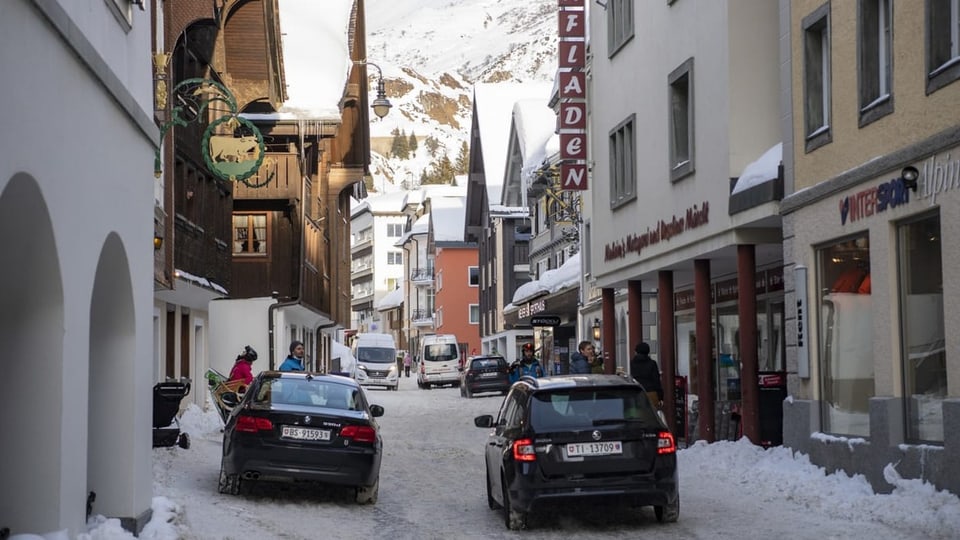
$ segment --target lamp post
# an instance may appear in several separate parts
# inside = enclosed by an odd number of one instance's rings
[[[392,106],[385,93],[385,85],[382,74],[381,68],[377,65],[366,60],[357,61],[357,64],[373,66],[378,71],[377,88],[377,95],[371,106],[376,116],[382,119],[388,114]]]

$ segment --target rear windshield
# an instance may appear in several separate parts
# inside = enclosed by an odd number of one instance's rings
[[[429,361],[446,361],[458,359],[459,355],[457,345],[453,343],[447,344],[434,344],[425,346],[424,351],[424,360]]]
[[[265,378],[258,389],[253,401],[258,404],[308,405],[347,410],[361,410],[363,406],[362,397],[357,389],[321,379],[295,379]]]
[[[396,361],[396,351],[392,348],[370,347],[357,347],[357,360],[362,362],[377,363],[391,363]]]
[[[471,369],[495,368],[499,366],[505,366],[505,360],[501,358],[483,358],[481,359],[474,359],[471,363]]]
[[[557,389],[552,392],[539,392],[534,395],[531,405],[530,419],[534,429],[538,431],[544,431],[554,429],[589,428],[594,426],[624,422],[636,426],[654,429],[662,427],[655,412],[643,392],[638,389],[626,388],[600,389],[592,388]]]

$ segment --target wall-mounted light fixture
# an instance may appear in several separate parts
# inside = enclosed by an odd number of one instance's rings
[[[601,337],[601,324],[599,318],[595,318],[592,327],[592,334],[594,341],[599,341]]]
[[[154,239],[153,237],[154,248],[155,250],[159,250],[161,249],[163,244],[164,238],[158,234],[155,234]]]
[[[361,60],[356,62],[357,64],[372,66],[377,69],[378,74],[377,85],[377,95],[371,106],[371,107],[378,118],[384,118],[389,112],[392,106],[385,93],[385,85],[382,74],[381,68],[377,65],[366,60]]]
[[[904,186],[911,189],[915,194],[918,188],[918,183],[919,173],[918,169],[912,166],[907,166],[902,169],[901,176]]]

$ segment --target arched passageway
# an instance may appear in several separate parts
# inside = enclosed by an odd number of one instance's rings
[[[2,249],[0,276],[0,367],[4,382],[0,397],[0,429],[3,458],[0,462],[0,514],[4,521],[0,525],[14,531],[55,529],[59,525],[62,454],[64,314],[64,293],[58,252],[48,208],[37,182],[27,174],[19,173],[12,177],[0,194],[0,245]]]
[[[87,490],[97,492],[96,512],[103,515],[121,516],[130,515],[129,501],[133,499],[135,482],[118,482],[116,478],[131,478],[136,475],[135,457],[135,435],[143,432],[135,428],[135,410],[131,407],[118,405],[145,401],[152,404],[152,396],[135,396],[135,368],[136,356],[135,313],[128,259],[120,238],[116,233],[110,233],[104,243],[97,266],[90,306],[90,331],[87,458]]]

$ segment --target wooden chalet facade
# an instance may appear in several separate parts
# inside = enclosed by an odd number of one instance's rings
[[[350,257],[349,200],[355,186],[368,171],[369,143],[366,66],[363,0],[354,0],[350,19],[349,54],[354,62],[340,104],[340,118],[335,121],[286,120],[252,120],[263,136],[266,151],[260,169],[245,182],[220,180],[206,168],[202,152],[202,132],[217,115],[218,103],[212,103],[206,121],[172,129],[164,149],[164,205],[157,213],[159,230],[166,239],[157,254],[158,299],[161,375],[197,377],[208,367],[228,370],[237,350],[249,343],[261,353],[260,369],[274,367],[287,353],[287,342],[296,338],[307,344],[307,366],[320,370],[328,368],[331,337],[336,329],[350,325]],[[212,2],[164,2],[165,42],[170,44],[169,89],[184,79],[203,78],[219,82],[234,95],[240,117],[263,117],[280,110],[287,98],[278,0],[225,0]],[[213,302],[228,299],[233,302],[227,311],[260,310],[263,303],[243,304],[244,298],[272,301],[268,314],[240,317],[266,321],[246,328],[215,314]],[[190,300],[174,292],[179,288],[195,292]]]

